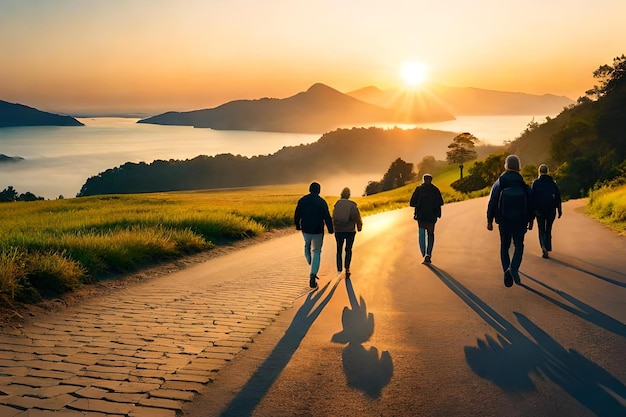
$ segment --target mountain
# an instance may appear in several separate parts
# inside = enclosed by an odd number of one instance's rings
[[[13,157],[5,155],[6,154],[0,154],[0,163],[11,162],[18,162],[24,160],[24,158],[17,156]]]
[[[323,84],[316,83],[306,91],[284,99],[266,98],[255,100],[238,100],[229,102],[214,108],[184,112],[169,112],[141,120],[138,123],[146,123],[168,125],[180,125],[209,128],[220,130],[242,130],[313,133],[326,132],[342,127],[363,126],[378,124],[411,123],[454,119],[453,115],[441,109],[435,114],[414,110],[410,112],[368,103],[340,92]]]
[[[455,114],[445,107],[445,103],[441,102],[440,98],[425,89],[421,90],[404,90],[398,89],[382,90],[373,86],[369,86],[346,94],[351,97],[358,99],[362,101],[390,109],[396,114],[399,119],[408,124],[418,122],[437,122],[455,119]]]
[[[537,95],[515,92],[507,92],[466,87],[465,88],[434,85],[412,94],[416,97],[422,97],[427,98],[424,102],[431,106],[435,103],[456,116],[497,115],[548,115],[557,114],[565,108],[575,103],[574,101],[564,96],[558,96],[550,94]],[[367,87],[347,94],[366,102],[385,107],[391,107],[408,94],[398,90],[381,90],[375,87]]]
[[[84,124],[70,116],[64,116],[42,111],[20,104],[7,102],[0,100],[0,127],[40,126],[81,126]]]

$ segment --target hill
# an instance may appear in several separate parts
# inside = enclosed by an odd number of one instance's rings
[[[70,116],[59,115],[42,111],[20,104],[7,102],[0,100],[0,127],[42,126],[81,126],[84,124]]]
[[[14,157],[3,154],[0,154],[0,163],[7,163],[18,162],[24,160],[24,158],[18,156],[14,156]]]
[[[127,163],[119,167],[108,170],[88,179],[81,189],[78,197],[103,194],[132,193],[238,187],[259,185],[305,183],[315,179],[326,182],[340,179],[344,181],[355,175],[372,175],[372,179],[378,178],[397,157],[416,164],[424,157],[430,155],[443,159],[455,133],[422,129],[384,129],[371,127],[365,128],[339,129],[325,134],[315,143],[284,148],[271,155],[247,157],[224,154],[213,156],[199,156],[190,160],[155,161],[151,163]]]
[[[340,92],[323,84],[313,84],[307,91],[283,99],[267,98],[252,100],[238,100],[229,102],[214,108],[184,112],[170,112],[140,120],[138,123],[148,123],[166,125],[180,125],[223,130],[242,130],[310,133],[327,132],[341,127],[366,126],[377,124],[392,124],[450,120],[455,117],[441,108],[436,111],[426,110],[399,111],[398,108],[389,108],[365,102]]]
[[[548,94],[542,95],[537,95],[515,92],[508,92],[471,88],[464,88],[435,85],[412,93],[404,92],[400,90],[381,90],[375,87],[368,87],[348,93],[348,95],[376,105],[393,108],[408,101],[419,103],[423,103],[434,111],[433,106],[457,116],[494,115],[541,115],[556,114],[566,107],[575,102],[567,97]]]
[[[519,138],[509,144],[507,151],[519,155],[524,165],[547,163],[558,182],[563,196],[573,198],[586,196],[589,190],[602,183],[621,177],[626,182],[626,86],[626,55],[614,59],[613,65],[604,65],[594,72],[594,76],[601,84],[588,91],[587,96],[579,99],[577,103],[566,108],[555,118],[528,128]]]

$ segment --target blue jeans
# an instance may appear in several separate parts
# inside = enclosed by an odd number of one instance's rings
[[[345,269],[349,270],[351,262],[352,254],[352,248],[354,243],[356,232],[335,232],[335,237],[337,245],[336,259],[337,269],[338,273],[342,271],[342,266],[343,246],[345,241]]]
[[[522,260],[524,248],[524,238],[525,236],[527,223],[503,221],[499,224],[500,240],[501,244],[500,251],[501,260],[503,271],[510,269],[515,272],[518,271]],[[514,251],[512,259],[510,258],[509,251],[512,240],[514,247]]]
[[[307,262],[311,267],[310,272],[311,275],[316,275],[319,271],[321,256],[321,249],[322,247],[324,234],[311,234],[303,232],[304,242],[304,255]]]

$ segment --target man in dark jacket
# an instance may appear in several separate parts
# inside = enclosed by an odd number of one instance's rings
[[[414,190],[410,200],[410,206],[415,208],[414,213],[414,218],[418,223],[418,239],[421,253],[424,258],[423,263],[427,264],[431,263],[431,259],[434,242],[434,230],[437,219],[441,217],[441,207],[444,203],[440,191],[432,182],[432,176],[429,174],[423,174],[423,183]]]
[[[549,258],[548,252],[552,250],[552,237],[551,235],[552,227],[558,211],[558,218],[562,217],[562,206],[559,188],[553,178],[548,174],[549,170],[545,164],[540,164],[538,171],[539,177],[532,182],[532,198],[536,216],[539,241],[542,251],[542,258]]]
[[[519,269],[522,260],[524,248],[524,239],[526,230],[532,230],[533,212],[530,187],[524,181],[519,171],[521,166],[519,158],[515,155],[508,155],[505,161],[505,170],[495,182],[492,187],[487,209],[487,227],[489,231],[493,230],[493,221],[495,220],[499,227],[500,237],[500,254],[502,266],[504,273],[504,283],[506,287],[511,287],[514,282],[520,285]],[[508,253],[513,240],[514,250],[512,259]]]
[[[327,203],[320,195],[321,189],[320,183],[312,182],[309,187],[309,194],[303,196],[298,202],[294,214],[294,222],[297,230],[301,230],[304,238],[304,254],[308,264],[311,266],[310,271],[310,288],[317,288],[317,274],[319,270],[324,233],[324,226],[325,224],[330,234],[334,233],[332,220]]]

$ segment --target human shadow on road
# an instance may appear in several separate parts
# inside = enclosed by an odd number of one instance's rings
[[[530,333],[534,340],[528,337],[474,294],[444,271],[434,266],[428,265],[435,274],[445,284],[482,318],[499,333],[497,340],[486,334],[484,339],[477,339],[477,347],[466,346],[464,350],[468,365],[479,376],[491,381],[507,391],[531,391],[537,390],[530,376],[534,374],[539,376],[544,375],[584,406],[599,416],[611,416],[624,415],[626,408],[607,391],[612,391],[622,401],[626,401],[626,387],[608,372],[573,349],[567,350],[525,316],[521,313],[513,312],[521,325]]]
[[[333,285],[329,282],[317,291],[311,291],[303,304],[296,313],[288,329],[268,357],[250,378],[244,386],[220,415],[225,417],[230,416],[235,417],[250,416],[258,404],[278,377],[298,348],[311,326],[334,295],[340,280],[338,278]]]
[[[372,313],[368,313],[365,301],[361,295],[357,301],[351,280],[347,277],[345,284],[351,308],[345,306],[342,313],[343,330],[332,336],[331,341],[336,343],[347,344],[342,353],[342,362],[348,385],[362,391],[371,398],[376,398],[380,396],[383,388],[390,382],[393,372],[393,362],[389,351],[383,351],[379,357],[378,349],[372,346],[367,351],[362,344],[370,339],[374,331],[374,317]]]
[[[594,324],[620,336],[626,337],[626,325],[594,308],[578,299],[560,290],[554,288],[525,273],[520,273],[527,278],[560,296],[572,305],[569,305],[522,283],[521,286],[529,291],[534,293],[548,301],[569,312]]]
[[[597,278],[607,282],[614,285],[626,288],[626,283],[607,277],[591,271],[581,266],[574,264],[581,262],[577,260],[572,260],[568,262],[550,257],[550,260],[554,263],[579,271]],[[624,274],[619,272],[605,269],[605,271],[609,271],[624,276]],[[601,268],[600,266],[596,268]]]

